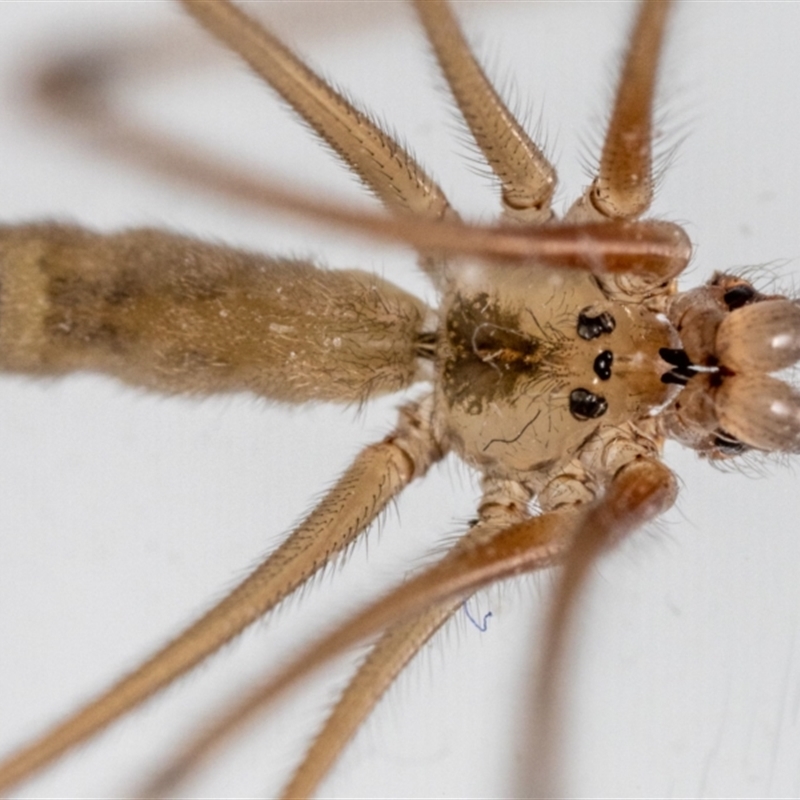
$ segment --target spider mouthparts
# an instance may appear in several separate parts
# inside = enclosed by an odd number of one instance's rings
[[[673,366],[673,368],[664,374],[661,379],[663,383],[673,383],[683,385],[687,383],[689,379],[699,372],[704,370],[700,367],[692,363],[684,349],[664,348],[659,349],[659,355],[664,361]]]

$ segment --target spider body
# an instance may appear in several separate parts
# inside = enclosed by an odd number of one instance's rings
[[[487,677],[483,680],[479,680],[475,683],[469,682],[455,692],[455,697],[451,698],[453,702],[458,708],[457,714],[463,713],[463,709],[461,705],[464,701],[465,697],[469,699],[469,704],[473,706],[476,702],[476,695],[478,695],[480,700],[489,700],[491,694],[493,694],[494,689],[493,685],[496,681],[499,682],[496,673],[492,673],[491,677]],[[658,567],[650,565],[650,559],[652,547],[648,547],[647,557],[637,558],[637,570],[643,570],[648,573],[648,577],[642,581],[645,587],[659,580],[658,571]],[[399,758],[398,751],[409,750],[414,753],[414,745],[413,741],[407,741],[404,743],[393,743],[386,749],[390,751],[385,757],[389,760],[393,761]],[[450,743],[450,736],[455,732],[455,728],[460,726],[454,725],[448,728],[448,735],[439,740],[442,747],[447,747],[447,749],[462,752],[467,752],[467,744],[455,745]],[[436,522],[434,521],[420,519],[415,525],[415,518],[409,519],[407,515],[413,512],[408,511],[404,511],[403,516],[403,530],[406,531],[409,526],[415,527],[423,525],[436,527]],[[718,476],[714,476],[713,474],[709,477],[706,469],[704,464],[704,469],[696,471],[689,465],[689,475],[693,476],[702,475],[702,479],[704,483],[704,488],[709,484],[715,483]],[[726,498],[730,496],[732,481],[736,481],[736,476],[724,476],[724,481],[720,480],[721,491]],[[655,617],[657,621],[651,624],[648,617],[648,624],[645,625],[648,639],[654,635],[653,629],[658,627],[658,621],[664,622],[663,618],[656,612]],[[486,767],[488,757],[485,746],[480,746],[478,756],[472,759],[473,762],[482,761],[482,767]],[[370,777],[366,772],[364,793],[368,794],[375,791],[375,778]],[[277,415],[272,417],[273,423],[272,427],[290,426],[291,421],[286,421],[282,418],[277,416],[279,412],[270,412]],[[185,617],[192,609],[196,608],[196,596],[193,600],[187,601],[189,604],[187,608],[180,612],[176,612],[176,616],[181,617]],[[614,646],[609,641],[608,634],[603,642],[598,645],[599,652],[606,652],[609,650],[614,650]],[[358,758],[349,760],[349,768],[346,772],[357,771],[362,767],[364,763],[360,764]],[[645,687],[640,691],[644,694],[639,695],[640,700],[642,696],[649,698],[651,689],[646,687],[652,687],[652,671],[649,680],[645,682]],[[528,637],[530,634],[530,624],[526,619],[521,622],[521,631],[520,636]],[[459,508],[462,509],[460,513],[466,517],[470,512],[472,497],[463,503]],[[678,209],[681,214],[685,213],[687,217],[691,217],[691,213],[682,211],[684,207],[682,202],[675,201],[670,203],[668,207]],[[716,510],[713,516],[713,524],[709,527],[714,528],[721,523],[720,517],[719,504],[716,504]],[[347,776],[336,778],[343,791],[350,791]],[[400,695],[403,705],[412,699],[408,696],[411,694],[410,690],[402,690],[394,696]],[[749,259],[742,257],[737,257],[732,259],[732,263],[739,263],[749,260],[753,261],[758,260],[763,260],[764,256],[760,255]],[[673,575],[673,579],[677,578],[677,575],[683,572],[683,568],[685,560],[682,557],[678,559],[679,563],[676,566],[676,571]],[[662,665],[658,668],[661,672],[657,672],[661,678],[665,677],[662,673],[667,673],[671,670],[664,664],[668,663],[668,658],[666,661],[662,661]],[[624,615],[630,612],[623,602],[619,606],[615,607],[616,613]],[[421,791],[429,791],[429,787],[432,785],[429,778],[419,778],[424,783],[420,788]],[[782,249],[776,245],[775,253],[782,254],[793,252],[791,246],[787,246]],[[129,653],[125,658],[129,659],[133,657],[137,651],[148,648],[143,645],[136,647],[135,651]],[[447,521],[443,524],[438,524],[438,530],[446,529],[452,531],[452,524],[448,525]],[[438,495],[439,499],[443,494],[443,489],[439,488],[438,493],[434,487],[431,497],[435,497]],[[311,413],[323,418],[327,420],[327,412],[319,411]],[[426,758],[424,752],[417,751],[416,759],[423,760]],[[704,520],[702,508],[693,519]],[[602,570],[604,574],[609,574],[613,567],[611,566],[604,566]],[[450,519],[453,513],[448,506],[444,519]],[[311,462],[318,460],[318,450],[315,450],[315,454],[310,457]],[[727,524],[725,534],[729,538],[731,531],[731,525]],[[746,484],[746,489],[742,491],[743,495],[745,491],[750,492],[752,488],[750,484]],[[594,766],[588,770],[596,775],[598,767]],[[480,656],[469,657],[469,661],[476,661],[480,660]],[[289,520],[285,520],[282,524],[278,525],[279,528],[285,528]],[[308,484],[315,485],[314,478],[308,477]],[[230,784],[224,781],[220,785],[227,789]],[[399,789],[398,793],[406,794],[409,790],[405,789]],[[733,491],[734,499],[730,502],[735,505],[736,499],[736,491]],[[114,667],[108,671],[115,672],[119,671],[119,667]],[[707,245],[704,249],[706,253],[711,250],[711,246]],[[346,449],[352,452],[352,445],[346,445]],[[698,478],[688,479],[691,484],[696,480],[701,480]],[[642,645],[633,644],[627,646],[636,648]],[[709,547],[710,551],[716,553],[718,549]],[[290,448],[294,445],[287,443],[283,447]],[[336,470],[332,469],[328,475],[328,479]],[[672,583],[667,581],[668,585],[675,587],[674,579]],[[636,614],[637,620],[640,612],[643,615],[646,613],[642,610]],[[634,708],[631,715],[636,719],[636,713]],[[373,430],[377,429],[378,423],[373,423]],[[486,769],[482,769],[483,777],[487,775]],[[300,479],[304,482],[307,480],[304,474]],[[118,394],[118,390],[113,389],[111,394]],[[306,428],[306,423],[301,423],[299,427]],[[738,525],[733,525],[733,532],[737,530]],[[193,460],[200,460],[200,455],[198,454]],[[717,548],[722,547],[719,542],[716,542]],[[627,737],[627,732],[619,734],[623,736]],[[657,759],[657,755],[652,755],[651,759]],[[644,726],[647,731],[651,730],[649,726]],[[589,61],[591,57],[587,55],[585,60]],[[301,432],[295,429],[295,436]],[[441,499],[433,501],[436,503],[441,503]],[[628,670],[627,675],[630,680],[631,674]],[[702,522],[698,522],[698,527],[702,527]],[[687,514],[692,516],[691,511],[687,510]],[[241,556],[237,563],[242,564]],[[470,629],[468,625],[468,631],[467,638],[470,634]],[[413,740],[415,734],[412,733],[410,738]],[[170,423],[166,423],[164,427],[169,427]],[[384,538],[384,543],[388,537],[388,533]],[[498,621],[498,627],[504,623]],[[599,660],[596,658],[592,658],[593,662]],[[644,588],[633,591],[644,591]],[[636,640],[640,642],[642,637],[641,636]],[[756,581],[756,576],[753,576],[752,580]],[[668,654],[662,653],[661,656],[667,656]],[[601,673],[606,677],[608,677],[605,672]],[[599,677],[592,680],[600,681]],[[614,612],[609,612],[613,618]],[[440,768],[437,763],[437,773]],[[140,402],[146,403],[149,401],[145,400]],[[276,419],[280,419],[280,422],[275,422]],[[49,707],[52,709],[52,700]],[[59,422],[56,421],[55,425],[58,426]],[[494,620],[489,624],[494,625]],[[726,558],[729,556],[723,556],[720,558]],[[703,604],[701,600],[700,604],[701,608]],[[669,631],[669,623],[666,626]],[[480,688],[476,691],[476,685]],[[51,716],[47,712],[45,716]],[[626,566],[630,567],[629,561]],[[666,192],[668,187],[664,187]],[[394,279],[394,275],[391,275],[392,279]],[[188,434],[186,438],[191,438]],[[224,581],[224,576],[220,579]],[[382,733],[381,738],[385,738]],[[90,605],[98,604],[95,602]],[[154,611],[149,614],[152,616]],[[601,757],[600,762],[604,761]],[[275,480],[274,477],[269,480]],[[661,552],[655,555],[661,555]],[[274,249],[270,246],[270,250]],[[245,557],[245,561],[249,557]],[[624,557],[621,561],[625,561]],[[607,569],[609,573],[605,573]],[[15,741],[18,737],[14,737]],[[29,218],[32,215],[28,214]],[[317,447],[320,445],[317,442]],[[55,479],[51,482],[56,482]],[[690,510],[693,507],[689,506]],[[59,701],[59,706],[62,704]],[[591,703],[586,704],[591,706]],[[691,789],[686,790],[691,792]],[[787,561],[791,559],[784,559]],[[721,256],[720,260],[723,260]],[[592,645],[588,645],[590,648]],[[91,688],[89,685],[87,688]],[[631,704],[635,706],[635,703]],[[392,716],[398,716],[397,714]],[[713,766],[710,768],[713,770]],[[768,577],[766,580],[769,581]]]

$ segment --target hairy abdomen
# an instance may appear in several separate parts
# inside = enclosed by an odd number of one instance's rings
[[[103,236],[71,226],[50,224],[0,228],[0,368],[33,374],[50,375],[77,370],[103,371],[133,384],[170,392],[205,393],[249,390],[265,397],[292,402],[311,400],[361,401],[372,395],[399,390],[416,380],[421,329],[427,309],[419,300],[377,277],[358,271],[328,271],[300,261],[274,259],[202,243],[184,237],[148,229]]]

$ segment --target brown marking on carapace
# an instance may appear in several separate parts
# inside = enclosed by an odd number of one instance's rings
[[[450,308],[445,324],[446,352],[443,356],[443,389],[450,405],[462,405],[469,414],[481,414],[485,404],[500,398],[510,398],[523,393],[522,384],[529,386],[552,375],[559,343],[554,335],[554,341],[535,337],[523,331],[518,313],[503,310],[497,301],[484,292],[472,297],[459,299]]]

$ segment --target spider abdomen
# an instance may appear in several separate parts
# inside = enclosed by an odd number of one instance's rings
[[[375,394],[397,391],[417,379],[418,343],[427,309],[420,301],[385,281],[357,270],[327,271],[306,262],[270,258],[208,244],[156,230],[138,230],[103,236],[76,227],[47,224],[0,229],[0,364],[4,369],[44,375],[84,369],[112,374],[127,382],[165,392],[209,393],[247,390],[272,399],[294,402],[310,400],[361,401]]]

